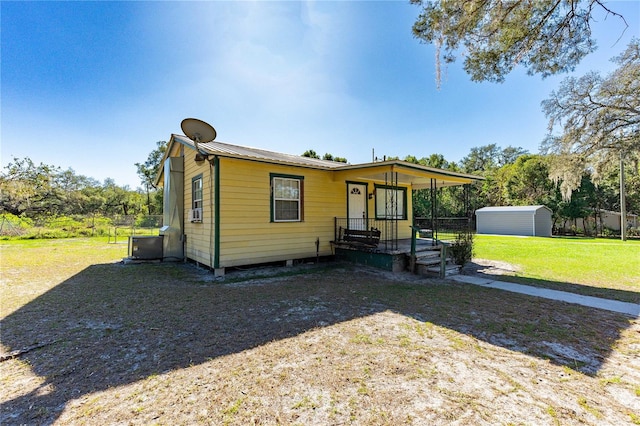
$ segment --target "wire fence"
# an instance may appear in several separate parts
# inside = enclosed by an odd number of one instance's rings
[[[0,238],[7,239],[13,238],[22,239],[87,237],[108,237],[108,242],[125,242],[128,236],[139,235],[158,235],[163,221],[162,215],[118,215],[112,216],[90,215],[83,215],[48,217],[34,219],[17,216],[5,213],[0,215]]]

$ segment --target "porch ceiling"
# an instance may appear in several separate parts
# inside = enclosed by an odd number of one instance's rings
[[[339,170],[334,171],[337,180],[372,180],[381,183],[389,182],[396,179],[394,174],[397,173],[397,183],[400,185],[410,185],[414,189],[420,189],[431,188],[433,178],[437,188],[462,185],[485,179],[481,177],[462,173],[453,172],[405,162],[396,160],[392,160],[378,163],[372,163],[341,167]]]

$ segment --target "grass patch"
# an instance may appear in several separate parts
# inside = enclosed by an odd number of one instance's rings
[[[633,240],[624,242],[617,240],[585,238],[556,237],[552,238],[477,235],[475,239],[475,258],[502,261],[516,266],[520,269],[515,275],[516,280],[511,276],[496,277],[496,279],[512,280],[527,284],[564,290],[602,297],[610,297],[640,304],[640,241]],[[621,292],[606,292],[607,289]]]
[[[77,238],[75,239],[43,240],[16,240],[0,242],[0,274],[3,278],[4,293],[0,305],[0,316],[5,316],[12,310],[34,299],[49,289],[52,284],[62,282],[66,278],[80,272],[87,267],[94,264],[113,263],[127,256],[127,244],[107,244],[107,238]],[[42,277],[40,281],[33,278]]]
[[[603,414],[598,410],[590,405],[586,398],[585,397],[582,397],[578,398],[578,404],[589,413],[595,417],[599,419],[603,418]]]
[[[610,377],[602,378],[600,381],[603,386],[606,386],[610,384],[617,384],[621,383],[622,379],[618,376],[613,376],[615,377]]]

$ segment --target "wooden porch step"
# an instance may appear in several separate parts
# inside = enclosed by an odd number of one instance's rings
[[[415,250],[415,256],[416,260],[436,258],[440,258],[442,253],[441,247],[437,246],[426,248],[422,247]]]
[[[416,247],[416,254],[420,253],[431,252],[440,252],[442,248],[440,245],[435,245],[437,246],[422,246]]]
[[[425,266],[427,267],[435,265],[440,265],[441,261],[440,256],[435,256],[437,257],[419,258],[416,261],[416,265],[421,266]]]

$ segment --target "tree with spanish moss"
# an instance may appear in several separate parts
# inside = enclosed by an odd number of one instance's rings
[[[624,168],[626,164],[637,172],[640,155],[640,41],[634,38],[623,53],[611,60],[619,66],[605,78],[593,71],[579,78],[571,77],[564,80],[558,90],[552,92],[549,98],[542,102],[542,108],[549,120],[549,133],[542,145],[542,151],[552,155],[550,174],[552,178],[561,183],[561,190],[566,200],[580,185],[582,175],[585,170],[593,171],[593,177],[597,180],[607,168],[614,164],[620,164],[620,208],[623,221],[622,238],[625,239],[624,222],[626,206],[625,199]]]
[[[454,62],[458,54],[464,54],[464,68],[473,81],[484,81],[501,82],[518,65],[525,67],[530,75],[540,74],[544,77],[570,71],[588,54],[595,50],[596,44],[592,37],[591,24],[598,20],[599,14],[620,20],[621,35],[627,25],[623,16],[617,13],[602,0],[430,0],[410,0],[422,9],[413,26],[413,34],[417,39],[436,46],[436,82],[440,87],[442,62],[449,63]]]

